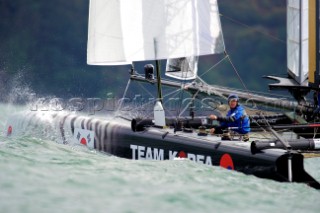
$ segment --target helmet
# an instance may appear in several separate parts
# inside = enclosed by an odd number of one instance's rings
[[[229,102],[234,99],[237,101],[239,100],[239,97],[235,94],[230,94],[228,97],[228,102]]]

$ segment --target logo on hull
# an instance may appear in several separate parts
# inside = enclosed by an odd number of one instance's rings
[[[132,159],[135,160],[165,160],[164,155],[165,157],[165,150],[163,149],[142,146],[130,144],[130,148],[132,152]],[[172,160],[176,158],[186,158],[192,161],[208,165],[212,165],[212,160],[211,156],[197,154],[191,153],[187,153],[183,151],[177,152],[179,151],[175,151],[169,150],[168,151],[169,160]]]
[[[88,147],[93,149],[94,147],[94,135],[95,135],[94,131],[92,131],[84,129],[79,128],[75,128],[74,131],[74,139],[75,143],[84,145]]]

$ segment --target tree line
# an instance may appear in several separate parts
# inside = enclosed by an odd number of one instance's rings
[[[0,0],[0,93],[0,100],[5,100],[5,95],[15,87],[27,87],[37,95],[53,95],[59,97],[104,97],[108,94],[113,93],[120,96],[127,83],[129,67],[117,67],[87,66],[86,61],[88,19],[89,0],[55,0],[51,1],[17,0]],[[219,0],[219,7],[227,52],[245,85],[248,89],[266,91],[268,82],[261,83],[261,76],[268,74],[284,74],[286,69],[286,53],[285,34],[286,14],[285,1],[253,0],[243,0],[239,1],[229,0]],[[204,77],[210,83],[243,88],[232,67],[227,63],[224,63]],[[199,70],[209,69],[212,65],[212,60],[208,57],[202,57]],[[143,65],[139,65],[135,68],[142,69]]]

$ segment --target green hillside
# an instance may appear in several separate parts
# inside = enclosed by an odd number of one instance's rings
[[[87,66],[86,60],[88,12],[89,0],[55,0],[51,1],[31,0],[0,0],[0,85],[1,99],[6,100],[6,94],[15,87],[27,87],[38,96],[47,95],[53,95],[57,97],[103,97],[109,92],[121,95],[127,83],[129,67],[111,67]],[[286,30],[286,1],[254,0],[219,0],[219,6],[226,47],[228,53],[246,87],[251,90],[268,91],[267,82],[260,77],[267,74],[285,74],[286,68],[286,46],[285,42]],[[210,83],[241,88],[243,87],[229,63],[223,63],[203,77]],[[199,70],[203,72],[212,66],[212,58],[202,56]],[[136,68],[141,69],[144,64],[138,64]]]

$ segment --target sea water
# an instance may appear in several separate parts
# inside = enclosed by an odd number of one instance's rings
[[[7,137],[6,121],[11,114],[24,109],[18,106],[0,104],[0,111],[0,209],[1,213],[72,212],[76,213],[139,212],[276,212],[320,212],[320,191],[299,183],[282,183],[216,167],[199,164],[186,160],[162,161],[135,161],[116,157],[80,146],[59,144],[54,140],[41,137],[41,132],[34,132],[13,137]],[[320,182],[320,158],[310,158],[305,160],[305,169]]]

